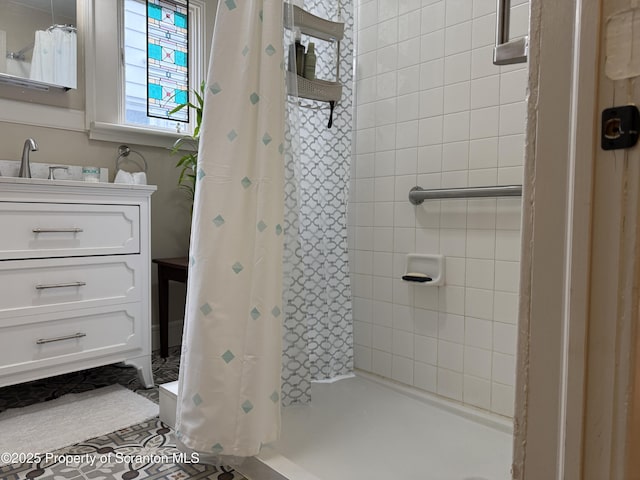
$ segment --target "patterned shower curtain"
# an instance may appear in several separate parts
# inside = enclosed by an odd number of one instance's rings
[[[187,301],[180,375],[176,429],[177,442],[183,451],[200,453],[201,461],[233,465],[238,458],[258,454],[261,444],[277,439],[280,427],[280,405],[282,314],[282,271],[284,143],[283,0],[225,1],[219,3],[207,82],[204,116],[199,148],[198,181],[193,215]]]
[[[353,0],[304,0],[304,8],[322,18],[345,21],[345,33],[338,58],[335,45],[314,39],[317,58],[317,78],[335,80],[336,62],[340,62],[340,81],[343,86],[342,98],[335,109],[333,128],[327,128],[328,104],[321,110],[317,109],[318,104],[300,99],[302,106],[293,114],[288,104],[288,119],[300,119],[287,124],[287,147],[285,153],[285,209],[284,318],[282,390],[284,405],[310,402],[311,381],[331,379],[353,372],[353,331],[347,243],[347,211],[351,157],[353,82]]]

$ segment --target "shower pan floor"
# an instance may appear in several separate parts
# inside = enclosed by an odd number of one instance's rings
[[[499,428],[466,417],[358,375],[332,383],[314,383],[312,387],[312,401],[310,405],[286,407],[283,411],[281,440],[264,447],[260,459],[291,480],[382,480],[395,479],[420,480],[510,480],[512,441],[506,420],[496,419],[495,423]]]

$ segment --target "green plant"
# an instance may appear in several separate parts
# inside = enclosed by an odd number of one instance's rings
[[[179,152],[186,152],[180,158],[176,165],[180,170],[178,181],[179,188],[186,190],[192,201],[195,196],[196,181],[198,158],[198,145],[204,105],[205,83],[203,80],[198,90],[194,89],[192,91],[195,98],[195,103],[189,101],[179,105],[169,112],[172,114],[186,108],[191,108],[195,111],[196,117],[195,126],[192,134],[183,136],[175,141],[171,149],[171,154],[175,154]]]

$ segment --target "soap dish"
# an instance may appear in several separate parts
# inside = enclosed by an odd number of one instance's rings
[[[405,272],[402,277],[402,280],[414,283],[423,286],[439,286],[444,284],[444,257],[441,255],[425,254],[406,254]]]

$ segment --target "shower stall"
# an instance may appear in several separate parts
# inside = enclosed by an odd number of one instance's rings
[[[321,15],[340,15],[345,24],[345,40],[353,39],[353,97],[347,87],[335,127],[326,131],[312,120],[319,112],[303,112],[301,139],[307,152],[332,152],[326,168],[351,162],[348,207],[348,253],[353,322],[353,355],[356,378],[312,383],[310,405],[284,407],[282,440],[264,449],[261,457],[288,472],[306,471],[310,478],[470,478],[505,479],[510,478],[520,257],[521,188],[523,173],[527,72],[526,62],[499,66],[493,64],[496,21],[496,0],[357,0],[353,2],[305,1],[304,8]],[[444,285],[440,286],[402,281],[409,254],[443,256]],[[513,0],[510,7],[510,37],[522,43],[528,32],[529,3]],[[416,186],[436,192],[418,206],[409,202],[409,192]],[[354,122],[339,122],[347,115],[353,100]],[[496,192],[469,187],[511,186]],[[353,139],[351,157],[342,146]],[[348,57],[342,59],[344,72],[351,70]],[[384,457],[372,463],[372,452],[380,452]]]

